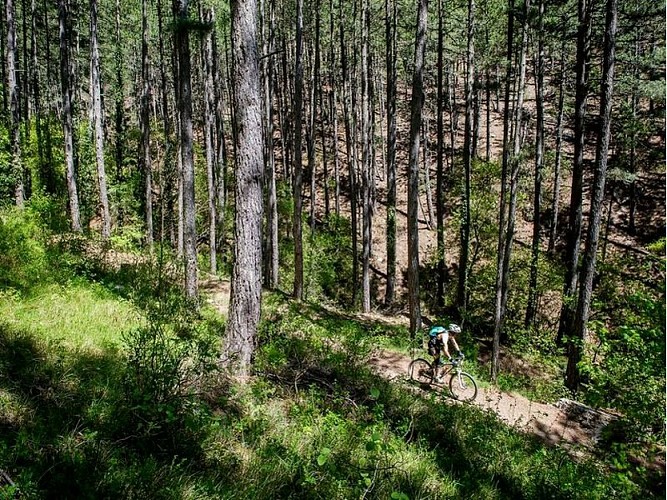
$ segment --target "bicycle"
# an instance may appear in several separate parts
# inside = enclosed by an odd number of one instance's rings
[[[433,365],[427,360],[422,358],[418,358],[412,361],[409,366],[408,371],[410,379],[419,383],[429,385],[442,381],[448,375],[450,375],[448,384],[450,392],[455,399],[464,402],[471,402],[476,398],[478,390],[475,379],[469,373],[462,371],[462,366],[464,357],[462,356],[451,361],[443,363],[438,367],[441,371],[440,376],[436,378]]]

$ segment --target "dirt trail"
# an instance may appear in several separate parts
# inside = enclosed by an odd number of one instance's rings
[[[524,432],[534,434],[549,444],[571,447],[575,445],[587,449],[591,449],[603,423],[598,419],[589,420],[590,412],[569,401],[562,409],[554,405],[534,402],[518,394],[503,392],[491,387],[480,387],[476,400],[472,404],[494,413],[504,422]],[[391,379],[406,380],[411,358],[399,353],[378,349],[371,358],[370,362],[381,376]]]
[[[534,434],[549,444],[564,446],[571,449],[590,449],[594,447],[596,438],[605,420],[604,416],[600,419],[600,413],[569,401],[562,407],[551,404],[537,403],[517,394],[503,392],[491,387],[480,387],[474,404],[483,409],[493,412],[506,423],[524,432]],[[403,381],[407,379],[408,367],[412,359],[402,354],[378,348],[369,361],[379,375],[391,380]],[[224,281],[214,278],[208,278],[202,282],[202,289],[205,293],[209,303],[224,315],[228,312],[230,286],[228,281]],[[360,319],[367,321],[386,321],[387,317],[379,318],[372,315],[360,315]],[[452,404],[457,404],[454,400],[450,400]],[[595,413],[591,419],[591,411]]]

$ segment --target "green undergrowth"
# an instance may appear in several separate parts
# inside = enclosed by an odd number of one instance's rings
[[[14,484],[0,484],[0,497],[43,498],[149,498],[184,499],[331,498],[423,499],[470,498],[627,498],[662,495],[665,486],[627,462],[622,456],[574,459],[563,449],[550,447],[503,424],[495,415],[472,406],[457,405],[440,394],[376,376],[367,361],[376,345],[409,350],[407,331],[310,303],[296,304],[280,294],[266,294],[252,378],[242,383],[218,373],[216,362],[225,325],[217,312],[204,306],[198,313],[179,293],[178,269],[157,258],[109,264],[89,256],[89,243],[81,239],[50,241],[35,234],[32,257],[25,259],[18,245],[28,245],[21,237],[5,243],[14,260],[0,261],[0,398],[0,467]],[[21,268],[20,281],[10,272],[12,266]],[[12,230],[14,235],[26,229],[22,223]],[[38,281],[28,269],[39,270]]]

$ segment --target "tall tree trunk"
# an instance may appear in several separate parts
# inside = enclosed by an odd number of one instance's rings
[[[272,102],[273,98],[272,92],[273,64],[272,56],[274,44],[274,2],[269,2],[269,13],[266,12],[266,4],[262,2],[262,35],[264,68],[263,75],[264,96],[265,144],[264,150],[266,179],[267,213],[266,232],[267,251],[265,257],[265,282],[268,288],[273,289],[278,286],[279,259],[278,220],[275,162],[274,153],[274,130]],[[268,34],[266,31],[268,24]]]
[[[419,297],[419,238],[418,231],[419,181],[419,134],[422,117],[422,110],[424,101],[423,74],[426,43],[428,7],[428,0],[419,0],[418,7],[414,62],[414,71],[412,83],[411,115],[410,128],[410,147],[408,171],[408,294],[410,321],[410,333],[412,338],[416,337],[418,331],[421,327],[421,313]]]
[[[295,274],[294,278],[293,297],[297,300],[303,300],[303,255],[302,216],[302,124],[303,98],[303,65],[302,61],[303,13],[303,0],[297,0],[296,38],[295,71],[294,122],[294,164],[293,197],[294,208],[293,221],[294,257]]]
[[[472,161],[474,150],[473,142],[474,84],[475,69],[474,64],[475,7],[475,0],[468,0],[467,45],[467,67],[465,87],[466,95],[466,107],[463,162],[465,179],[462,206],[463,213],[461,219],[461,244],[457,293],[457,303],[462,317],[464,317],[467,309],[468,270],[469,260],[470,232],[471,219],[470,208]]]
[[[437,275],[436,306],[441,311],[444,307],[446,272],[445,224],[444,226],[445,212],[444,197],[445,169],[444,118],[444,46],[444,17],[443,0],[438,0],[438,28],[437,51],[437,92],[436,115],[437,154],[436,177],[436,230],[437,252]]]
[[[308,164],[308,171],[310,175],[310,221],[311,235],[315,233],[316,221],[317,188],[315,139],[316,133],[316,118],[317,110],[316,101],[317,87],[319,87],[320,59],[319,38],[320,40],[320,21],[319,17],[320,5],[320,1],[317,0],[315,7],[316,27],[315,41],[311,48],[311,52],[313,59],[309,100],[308,133],[307,142]]]
[[[69,199],[69,207],[72,231],[79,232],[83,231],[80,219],[79,203],[74,161],[72,93],[70,78],[69,0],[59,0],[60,48],[60,68],[62,99],[62,119],[64,138],[64,145],[66,177]]]
[[[525,87],[526,62],[528,37],[528,27],[530,7],[530,0],[525,0],[523,7],[523,17],[521,45],[520,47],[516,103],[514,110],[514,118],[513,135],[514,142],[511,160],[510,190],[503,260],[501,318],[501,326],[504,322],[509,294],[509,275],[511,256],[515,230],[515,224],[520,172],[522,163],[520,156],[522,140],[521,128]],[[501,336],[506,335],[501,327]]]
[[[121,9],[120,0],[116,0],[115,9],[115,26],[116,30],[115,45],[115,66],[116,76],[115,103],[115,151],[116,183],[121,184],[125,181],[124,168],[125,117],[124,114],[124,94],[122,38],[121,21]],[[122,208],[123,204],[119,203],[117,222],[118,226],[122,226],[124,218],[124,213]]]
[[[561,172],[562,158],[562,150],[564,107],[564,98],[565,94],[564,90],[565,84],[566,37],[564,35],[561,45],[561,55],[559,75],[558,106],[556,130],[556,144],[554,174],[553,197],[551,208],[552,215],[551,219],[548,248],[550,253],[554,253],[557,234],[560,197]],[[564,20],[564,30],[566,25]]]
[[[51,166],[45,162],[44,137],[41,95],[39,84],[40,81],[39,74],[37,39],[37,27],[38,17],[36,0],[31,0],[31,46],[30,50],[31,54],[32,66],[30,70],[30,75],[32,83],[33,101],[35,116],[35,128],[37,139],[37,157],[38,173],[42,189],[49,193],[47,186],[50,183],[49,178],[52,171]]]
[[[141,130],[141,163],[144,176],[144,203],[146,230],[146,244],[149,249],[152,249],[153,243],[153,213],[152,190],[152,164],[150,144],[150,115],[149,111],[150,95],[151,91],[150,86],[150,73],[148,49],[148,23],[147,0],[142,0],[142,48],[141,52],[142,64],[141,68],[142,80],[142,87],[140,116]]]
[[[491,366],[491,381],[496,382],[498,373],[498,358],[500,347],[500,339],[504,317],[502,308],[503,294],[502,281],[504,274],[505,235],[507,192],[507,184],[510,156],[509,136],[510,128],[510,102],[513,53],[514,33],[514,0],[510,0],[508,8],[507,49],[506,58],[505,85],[503,119],[503,148],[498,230],[497,265],[495,288],[495,304],[494,327]]]
[[[257,4],[255,0],[233,0],[232,5],[232,32],[235,99],[237,126],[237,149],[235,240],[235,258],[232,276],[232,284],[227,332],[224,344],[223,363],[240,375],[247,375],[251,363],[261,306],[261,291],[263,196],[262,190],[263,172],[260,81],[257,41]]]
[[[575,393],[579,388],[581,377],[579,366],[583,351],[588,340],[587,330],[596,264],[596,258],[603,208],[611,131],[611,117],[615,64],[615,50],[617,23],[617,0],[606,0],[606,11],[603,66],[600,101],[600,130],[597,144],[595,173],[587,235],[580,278],[579,293],[571,340],[568,345],[568,361],[566,373],[566,386]]]
[[[215,174],[217,170],[216,140],[217,138],[215,121],[216,117],[213,60],[213,32],[214,28],[213,15],[211,9],[204,9],[203,14],[203,22],[208,29],[204,35],[202,46],[203,50],[204,74],[204,135],[207,172],[208,208],[209,220],[209,264],[212,275],[217,273],[217,235],[216,231],[217,225]]]
[[[2,114],[0,115],[0,119],[4,120],[9,114],[9,106],[8,89],[4,82],[8,82],[8,76],[6,72],[6,68],[4,64],[0,64],[0,75],[2,83],[1,87],[2,97]],[[11,7],[13,10],[13,0],[8,0],[6,3],[5,10],[0,9],[0,56],[4,57],[7,53],[5,43],[7,39],[5,33],[5,26],[9,26],[9,22],[5,19],[7,10]],[[14,15],[12,12],[12,18]]]
[[[174,148],[173,144],[167,83],[167,62],[165,56],[162,16],[162,0],[157,0],[158,41],[161,96],[162,118],[164,138],[164,159],[160,173],[160,219],[161,223],[160,234],[161,242],[164,243],[165,233],[169,233],[171,244],[175,244],[173,235],[174,231],[173,209],[174,187],[175,178],[178,174],[173,165],[174,156],[173,152]]]
[[[358,267],[359,263],[358,252],[357,194],[357,163],[355,142],[356,136],[354,121],[352,114],[356,104],[354,96],[353,78],[348,67],[347,51],[344,34],[343,0],[339,1],[340,24],[341,68],[344,88],[344,112],[345,120],[346,152],[349,171],[349,180],[350,190],[349,194],[351,218],[352,250],[352,304],[356,303],[358,283]]]
[[[51,85],[47,85],[45,89],[46,93],[47,109],[45,115],[45,125],[44,129],[45,133],[44,142],[46,168],[47,170],[45,186],[47,194],[55,195],[57,190],[56,179],[53,158],[53,145],[51,129],[53,102]],[[50,33],[50,16],[48,15],[47,0],[44,0],[43,7],[43,21],[45,36],[47,40],[51,40]],[[52,75],[52,61],[50,44],[47,43],[45,48],[46,66],[46,75]]]
[[[6,5],[7,31],[7,62],[8,84],[10,111],[9,115],[12,175],[14,178],[14,188],[15,202],[18,207],[23,208],[24,204],[24,197],[23,166],[20,147],[20,133],[19,126],[20,122],[19,105],[20,98],[17,77],[17,59],[16,36],[15,8],[13,0],[7,0]]]
[[[421,129],[422,131],[422,151],[424,175],[424,185],[426,198],[427,214],[427,224],[429,229],[434,229],[435,215],[430,179],[429,144],[428,140],[430,135],[429,124],[428,118],[424,118]]]
[[[371,303],[370,292],[370,267],[372,214],[371,191],[372,174],[371,159],[371,131],[370,102],[371,94],[370,87],[372,75],[369,62],[370,54],[370,13],[369,0],[364,0],[362,8],[362,45],[361,50],[362,116],[361,124],[362,130],[362,192],[363,200],[362,207],[363,211],[362,244],[362,309],[364,313],[370,312]]]
[[[535,151],[534,191],[533,210],[533,228],[530,273],[528,291],[528,300],[524,324],[527,328],[534,322],[537,310],[537,291],[538,269],[540,249],[541,217],[540,213],[542,194],[542,179],[544,163],[544,0],[539,0],[538,7],[538,51],[535,67],[536,89],[536,109],[537,115]]]
[[[387,154],[386,158],[387,186],[386,236],[387,258],[387,280],[385,294],[385,305],[392,306],[395,295],[396,271],[396,203],[397,199],[396,184],[396,55],[396,10],[397,0],[385,0],[385,32],[386,54],[386,75],[387,80],[386,88],[387,124]]]
[[[574,138],[574,155],[572,169],[572,179],[569,215],[569,228],[565,260],[566,272],[563,294],[563,303],[561,308],[557,338],[557,344],[562,345],[564,337],[572,331],[573,321],[576,308],[576,297],[583,212],[582,202],[583,198],[583,187],[584,165],[586,104],[588,92],[588,71],[587,67],[590,53],[591,13],[590,0],[578,0],[578,15],[579,23],[577,41],[576,80]]]
[[[224,89],[225,85],[219,86],[214,85],[215,132],[217,139],[217,144],[216,159],[215,163],[217,168],[214,173],[216,194],[216,214],[217,218],[216,223],[217,227],[216,234],[217,239],[216,244],[216,254],[221,254],[225,236],[224,233],[224,227],[227,204],[227,180],[229,159],[226,141],[226,135],[224,123]],[[217,43],[217,36],[212,36],[212,56],[214,81],[222,81],[221,73],[219,65],[220,60]],[[215,25],[215,12],[211,8],[211,13],[213,25]]]
[[[187,298],[196,303],[198,296],[198,275],[196,222],[194,161],[193,152],[193,135],[190,55],[188,7],[188,0],[174,0],[177,2],[176,21],[175,42],[178,53],[179,83],[179,107],[181,134],[180,140],[181,150],[182,172],[183,224],[183,242],[185,265],[185,290]]]

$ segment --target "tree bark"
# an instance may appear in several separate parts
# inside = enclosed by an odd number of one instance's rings
[[[410,321],[410,333],[412,338],[416,338],[417,333],[421,326],[421,313],[419,295],[419,236],[418,232],[419,182],[419,134],[422,117],[422,110],[424,101],[423,74],[426,43],[428,7],[428,0],[419,0],[418,7],[412,88],[410,131],[410,146],[408,170],[408,294]]]
[[[9,113],[11,160],[12,167],[11,172],[14,179],[14,190],[15,202],[18,207],[23,208],[25,195],[24,191],[23,172],[23,166],[20,145],[20,131],[19,126],[20,122],[19,103],[20,99],[18,82],[17,77],[17,56],[15,10],[14,0],[6,0],[6,7],[7,29],[7,69],[10,112]]]
[[[239,375],[247,375],[252,359],[261,306],[262,244],[263,197],[262,187],[264,168],[262,150],[261,105],[259,63],[257,43],[257,4],[255,0],[233,0],[232,5],[232,33],[235,100],[237,127],[237,148],[235,239],[235,260],[233,270],[229,317],[223,353],[223,364]]]
[[[437,276],[436,305],[439,310],[444,309],[444,300],[446,272],[445,224],[444,226],[445,210],[444,200],[445,192],[444,186],[445,178],[445,166],[444,157],[445,153],[444,140],[444,51],[444,17],[443,0],[438,0],[438,25],[437,58],[437,92],[436,115],[437,156],[436,173],[436,230],[437,252]]]
[[[213,60],[213,39],[214,21],[211,9],[204,9],[202,20],[207,29],[203,39],[204,85],[204,135],[207,175],[208,208],[209,222],[209,266],[212,274],[217,274],[217,212],[216,197],[215,174],[217,170],[216,140],[217,138],[215,121],[216,117]]]
[[[146,244],[149,249],[152,249],[153,243],[153,213],[152,190],[152,164],[150,144],[150,117],[149,108],[151,88],[150,87],[150,71],[148,49],[148,23],[147,0],[142,0],[142,46],[141,53],[142,63],[141,67],[142,81],[142,88],[140,112],[141,144],[141,163],[144,176],[144,203],[146,230]]]
[[[303,98],[303,65],[302,61],[303,25],[303,0],[297,0],[296,38],[295,71],[294,122],[294,161],[293,200],[294,206],[293,221],[294,255],[294,279],[293,296],[296,300],[303,301],[303,255],[302,216],[302,124]]]
[[[264,142],[265,170],[267,178],[266,187],[267,204],[266,245],[265,283],[269,289],[274,289],[278,286],[279,270],[278,210],[277,205],[276,177],[273,139],[274,135],[273,110],[272,106],[273,96],[272,92],[273,66],[272,56],[274,44],[274,2],[269,2],[270,13],[266,13],[266,4],[262,2],[263,52],[264,69],[263,74],[265,135]],[[268,34],[266,31],[268,23]]]
[[[536,89],[536,131],[535,154],[534,187],[533,212],[533,227],[530,272],[528,291],[528,300],[524,324],[527,329],[534,322],[537,311],[537,293],[538,269],[540,250],[541,218],[540,212],[542,196],[542,179],[544,163],[544,0],[539,0],[538,7],[538,51],[535,67]]]
[[[385,0],[385,22],[386,68],[387,81],[386,87],[387,125],[387,154],[386,158],[387,186],[386,237],[387,261],[387,280],[385,294],[385,306],[392,306],[395,296],[396,272],[396,203],[397,199],[396,182],[396,55],[396,8],[397,0]]]
[[[494,327],[491,366],[491,381],[496,382],[498,373],[498,358],[500,347],[500,339],[504,317],[502,308],[503,298],[502,281],[504,274],[505,234],[507,193],[507,184],[510,156],[509,138],[510,126],[510,101],[513,52],[514,28],[514,0],[510,0],[508,8],[507,51],[505,65],[506,65],[503,119],[503,148],[498,230],[497,263],[495,290],[495,304]]]
[[[587,235],[580,279],[579,295],[571,340],[568,344],[568,361],[566,373],[566,386],[574,392],[578,391],[581,381],[581,373],[579,367],[584,347],[588,340],[587,330],[596,264],[596,258],[603,208],[611,131],[611,116],[614,81],[616,32],[617,28],[617,0],[606,0],[606,11],[603,65],[600,102],[600,131],[597,144],[595,173]]]
[[[83,230],[80,219],[79,201],[74,162],[73,117],[72,104],[72,92],[70,78],[69,0],[59,0],[60,46],[60,68],[62,99],[62,121],[64,137],[64,145],[66,177],[69,199],[69,207],[72,231],[82,232]]]
[[[555,161],[554,172],[553,198],[551,208],[552,215],[550,228],[548,248],[550,254],[554,252],[557,235],[560,198],[562,154],[563,125],[564,111],[565,62],[566,58],[566,38],[564,35],[561,45],[561,54],[559,76],[560,74],[559,84],[558,111],[556,129]]]
[[[584,165],[586,104],[588,92],[588,62],[590,54],[591,10],[590,0],[578,0],[578,15],[579,23],[577,41],[576,80],[574,137],[574,155],[572,169],[572,181],[569,214],[569,228],[565,260],[566,272],[563,294],[563,303],[561,308],[557,338],[557,344],[562,345],[564,337],[572,331],[572,325],[576,308],[576,297],[583,212],[583,187]]]
[[[191,88],[191,76],[188,11],[188,0],[176,0],[177,4],[176,19],[176,47],[178,52],[179,108],[181,135],[180,140],[182,168],[183,229],[183,244],[185,264],[185,292],[189,300],[196,303],[198,296],[198,275],[196,221],[194,160],[193,149],[192,101]]]
[[[370,13],[369,0],[363,0],[362,25],[361,69],[362,97],[362,118],[361,122],[362,132],[362,192],[363,200],[362,207],[363,213],[362,236],[362,309],[364,313],[370,312],[371,303],[370,292],[370,274],[371,234],[372,214],[371,191],[372,176],[371,157],[371,145],[370,90],[370,85],[372,76],[369,62],[370,40]]]
[[[457,303],[461,316],[464,317],[467,309],[468,293],[468,273],[471,217],[470,211],[472,161],[474,149],[473,145],[474,82],[475,69],[474,64],[475,7],[475,0],[468,0],[467,45],[466,79],[465,83],[466,101],[466,109],[463,158],[464,176],[464,191],[462,199],[461,243],[457,292]]]

